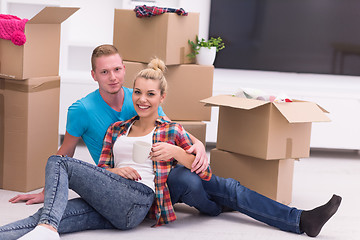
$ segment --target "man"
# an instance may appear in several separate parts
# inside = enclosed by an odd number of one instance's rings
[[[136,115],[132,100],[132,89],[123,87],[125,72],[125,68],[121,57],[116,48],[111,45],[101,45],[94,49],[91,60],[92,68],[91,74],[93,78],[99,85],[99,89],[87,95],[70,106],[68,110],[67,123],[65,136],[62,144],[57,153],[59,155],[66,155],[70,157],[74,156],[75,148],[81,137],[86,145],[95,163],[98,163],[102,147],[103,140],[106,130],[112,123],[129,119]],[[203,144],[198,140],[190,135],[194,145],[187,151],[191,153],[196,153],[196,158],[191,170],[198,173],[204,171],[208,166],[207,156]],[[42,203],[44,200],[44,191],[34,194],[18,195],[8,201],[14,203],[24,201],[28,204]],[[199,198],[195,204],[203,205],[204,211],[215,211],[217,216],[219,212],[219,206],[205,197],[208,204],[202,204]],[[178,181],[173,180],[175,188],[173,191],[178,197],[178,202],[183,194],[176,191],[186,191],[186,186],[177,186]],[[179,182],[182,184],[192,184],[185,179]],[[159,115],[165,116],[163,111],[159,108]],[[173,177],[179,177],[179,173],[177,175]],[[175,171],[182,168],[178,167]],[[193,174],[195,178],[198,176]],[[189,191],[185,194],[189,195]]]
[[[292,208],[274,201],[243,186],[232,178],[226,179],[213,175],[209,181],[202,181],[196,173],[202,172],[208,167],[208,163],[204,147],[198,140],[191,136],[194,146],[187,151],[197,153],[202,157],[197,156],[190,171],[182,166],[178,166],[172,169],[167,180],[170,192],[172,203],[183,202],[196,208],[201,212],[211,215],[218,215],[221,211],[221,206],[225,206],[245,214],[260,221],[283,230],[298,233],[305,233],[312,237],[317,236],[323,226],[336,212],[341,202],[341,197],[334,195],[328,203],[309,211]],[[84,140],[96,164],[98,163],[102,145],[102,140],[108,127],[112,123],[122,120],[126,120],[136,115],[132,101],[132,90],[122,86],[124,81],[125,69],[121,58],[115,47],[108,45],[103,45],[94,49],[92,57],[92,78],[99,83],[99,89],[73,104],[68,110],[67,131],[62,145],[58,151],[57,155],[67,155],[72,157],[80,137]],[[29,204],[44,202],[44,192],[36,194],[19,195],[9,200],[11,202],[25,201]],[[69,210],[67,214],[76,214]],[[165,114],[159,110],[160,116]]]

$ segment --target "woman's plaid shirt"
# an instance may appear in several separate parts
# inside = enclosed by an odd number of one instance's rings
[[[155,173],[155,190],[156,198],[150,212],[150,216],[156,219],[156,222],[155,226],[161,226],[177,219],[172,204],[168,187],[166,182],[169,174],[173,166],[175,166],[177,162],[174,158],[162,161],[153,161],[153,166]],[[166,142],[180,147],[186,150],[190,148],[192,144],[191,140],[186,132],[180,124],[167,121],[161,117],[156,120],[155,127],[156,125],[152,140],[153,143],[160,142]],[[112,148],[118,136],[124,135],[134,121],[140,118],[136,116],[129,120],[117,122],[111,125],[108,129],[104,139],[102,152],[100,156],[100,160],[98,166],[104,168],[114,168],[114,161]],[[198,175],[204,180],[210,180],[212,175],[210,167],[206,170]]]

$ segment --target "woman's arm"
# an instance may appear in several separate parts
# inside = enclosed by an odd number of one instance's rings
[[[105,169],[107,170],[118,175],[119,175],[124,178],[136,181],[141,180],[141,176],[140,175],[134,168],[128,167],[123,167],[121,168],[109,168]]]
[[[112,150],[113,144],[112,140],[114,129],[113,131],[113,126],[116,124],[112,124],[107,130],[103,142],[102,152],[101,152],[99,161],[98,166],[99,167],[107,169],[107,168],[111,168],[115,167],[112,165],[114,164],[112,156]]]

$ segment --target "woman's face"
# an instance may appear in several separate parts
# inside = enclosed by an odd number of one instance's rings
[[[158,108],[163,101],[165,96],[161,95],[161,91],[159,87],[160,84],[158,80],[146,79],[141,77],[136,79],[135,83],[132,97],[135,109],[137,113],[140,117],[158,117]]]

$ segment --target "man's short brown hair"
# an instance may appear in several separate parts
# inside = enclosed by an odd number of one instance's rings
[[[103,44],[105,45],[101,45],[95,48],[93,51],[91,59],[92,70],[95,71],[96,66],[95,65],[95,59],[102,56],[107,56],[115,54],[119,54],[120,55],[116,47],[112,45],[108,44]]]

